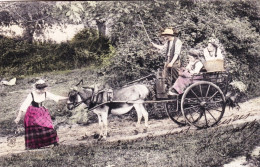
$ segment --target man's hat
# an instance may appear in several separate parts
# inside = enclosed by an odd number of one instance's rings
[[[161,34],[161,36],[167,35],[174,36],[175,32],[173,29],[174,28],[166,28]]]

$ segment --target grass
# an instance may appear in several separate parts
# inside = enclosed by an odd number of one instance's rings
[[[190,131],[182,133],[149,138],[142,138],[130,141],[119,141],[111,143],[101,142],[94,143],[91,145],[83,145],[73,146],[61,145],[52,149],[46,149],[30,152],[3,157],[0,157],[1,166],[24,166],[65,166],[107,166],[111,165],[128,167],[139,166],[167,166],[190,167],[220,166],[231,161],[235,157],[243,155],[248,155],[253,148],[259,144],[260,128],[259,122],[254,122],[250,124],[242,124],[235,127],[232,125],[225,127],[218,127],[194,131]]]
[[[157,137],[151,137],[143,138],[133,141],[118,141],[113,143],[99,142],[88,145],[81,145],[75,146],[61,145],[53,149],[43,149],[2,157],[0,157],[0,166],[55,166],[59,167],[76,166],[107,166],[111,165],[128,167],[139,166],[176,166],[180,167],[220,166],[231,161],[235,157],[242,155],[248,155],[252,149],[260,143],[259,140],[260,133],[259,126],[259,121],[248,125],[242,124],[236,127],[232,125],[225,127],[217,127],[195,131],[190,131],[177,134],[168,135]],[[0,135],[12,134],[14,125],[13,120],[15,117],[14,108],[17,108],[27,94],[31,87],[31,81],[35,76],[28,77],[18,80],[18,85],[11,87],[6,87],[1,95],[2,100],[0,112]],[[48,79],[54,93],[62,93],[68,91],[70,86],[76,83],[83,78],[85,84],[91,84],[96,80],[96,76],[86,69],[84,70],[75,70],[63,72],[55,72],[40,75]],[[53,102],[47,102],[47,106],[54,117],[67,115],[66,114],[62,104],[57,105]]]

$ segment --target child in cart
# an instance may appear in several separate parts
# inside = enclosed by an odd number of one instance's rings
[[[199,58],[200,54],[198,50],[192,49],[189,52],[189,62],[187,66],[186,67],[179,70],[179,76],[172,87],[170,87],[168,94],[168,95],[172,96],[182,94],[187,86],[188,86],[195,81],[195,80],[200,78],[200,76],[194,76],[192,80],[192,75],[194,74],[198,74],[201,70],[203,66],[203,64]]]

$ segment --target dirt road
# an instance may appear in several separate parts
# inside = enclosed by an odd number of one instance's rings
[[[115,117],[109,116],[109,136],[106,140],[100,142],[112,142],[122,140],[135,140],[139,138],[147,137],[151,137],[168,134],[175,133],[181,133],[187,131],[196,131],[196,129],[192,127],[187,126],[183,127],[178,127],[173,121],[168,118],[159,120],[151,119],[149,121],[149,127],[146,133],[143,126],[138,129],[135,128],[136,121],[135,123],[133,119],[127,119],[119,117]],[[93,136],[98,132],[98,123],[94,123],[87,125],[77,125],[77,124],[70,126],[60,126],[57,131],[60,139],[60,144],[69,145],[77,145],[81,144],[88,145],[98,142]],[[223,118],[218,126],[226,126],[231,124],[235,126],[246,122],[251,122],[255,120],[260,120],[260,97],[249,100],[249,101],[240,104],[241,109],[231,109],[227,108]],[[4,156],[17,153],[26,152],[24,145],[24,136],[20,135],[16,139],[15,145],[11,147],[8,144],[7,140],[7,136],[0,138],[0,156]]]

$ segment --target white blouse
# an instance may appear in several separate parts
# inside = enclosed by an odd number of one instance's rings
[[[31,104],[33,100],[38,103],[40,103],[46,100],[50,99],[51,100],[55,100],[53,101],[58,102],[58,101],[63,99],[66,98],[61,96],[55,95],[47,91],[46,92],[46,96],[45,98],[45,93],[40,94],[34,91],[32,91],[33,95],[33,99],[31,93],[28,94],[27,97],[22,104],[20,108],[20,111],[26,112],[27,109]]]
[[[217,48],[217,54],[216,52],[215,54],[216,51],[215,51],[211,53],[209,52],[207,48],[206,48],[202,51],[204,52],[204,56],[206,61],[220,59],[224,59],[224,58],[221,52],[221,49]]]
[[[189,62],[189,63],[186,67],[186,68],[191,74],[195,74],[199,73],[201,69],[203,66],[202,62],[198,61],[193,61],[195,62]],[[193,67],[194,65],[194,69]]]

